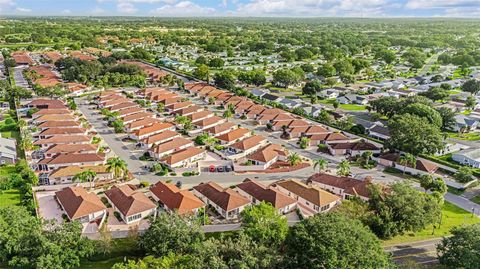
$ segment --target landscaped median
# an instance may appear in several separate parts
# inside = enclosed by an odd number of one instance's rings
[[[450,231],[453,227],[472,224],[480,222],[480,218],[467,211],[460,208],[446,201],[445,200],[442,210],[442,219],[441,224],[436,224],[434,229],[433,225],[431,225],[425,229],[421,231],[413,233],[408,233],[403,235],[397,236],[391,239],[383,241],[383,245],[386,246],[393,245],[401,243],[426,240],[450,235]]]

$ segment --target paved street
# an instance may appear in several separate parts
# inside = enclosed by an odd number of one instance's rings
[[[404,243],[392,246],[385,247],[384,250],[391,253],[395,261],[400,264],[410,260],[414,261],[418,264],[433,264],[438,263],[436,245],[441,241],[441,237],[436,239],[422,241],[411,243]]]
[[[129,171],[136,176],[139,180],[154,183],[160,180],[172,179],[174,182],[181,181],[184,187],[191,187],[202,182],[210,181],[214,181],[226,187],[233,185],[242,181],[247,177],[254,178],[259,181],[269,183],[277,180],[291,177],[301,179],[306,179],[314,172],[312,167],[308,167],[300,170],[286,173],[266,174],[258,174],[247,173],[243,174],[227,173],[211,173],[207,172],[202,173],[198,176],[192,177],[183,177],[179,176],[173,177],[163,177],[154,175],[143,168],[147,163],[139,160],[143,152],[142,151],[134,150],[132,144],[123,143],[120,137],[125,136],[115,134],[111,128],[106,125],[98,111],[93,106],[85,104],[86,98],[80,98],[77,103],[79,109],[85,116],[98,134],[116,155],[122,158],[127,164]]]

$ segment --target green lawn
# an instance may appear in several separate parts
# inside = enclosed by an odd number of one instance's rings
[[[469,212],[462,209],[446,201],[442,210],[442,222],[439,228],[436,228],[434,234],[432,234],[433,226],[431,225],[425,229],[425,230],[413,233],[410,233],[392,238],[392,239],[383,241],[383,245],[389,245],[401,243],[405,242],[418,241],[441,237],[450,234],[450,230],[451,228],[465,224],[472,224],[480,222],[480,218],[474,216]]]
[[[448,133],[448,137],[451,138],[462,140],[472,141],[476,141],[480,140],[480,133],[474,132],[470,132],[472,133]]]
[[[339,108],[344,110],[353,111],[361,111],[366,110],[366,106],[353,104],[339,104]],[[332,103],[337,99],[325,99],[323,100],[319,100],[318,103],[330,105],[334,104]]]
[[[15,190],[11,189],[13,190],[9,190],[1,191],[0,189],[0,208],[3,207],[5,207],[13,205],[19,205],[20,203],[20,194],[19,190]]]
[[[340,104],[339,107],[340,109],[352,111],[361,111],[366,110],[366,106],[353,104]]]
[[[471,201],[475,203],[480,205],[480,195],[478,195],[470,199]]]
[[[136,239],[125,238],[123,239],[114,239],[112,245],[113,243],[110,253],[104,255],[100,255],[87,259],[81,261],[81,266],[76,269],[110,269],[115,263],[119,263],[130,259],[136,259],[143,256],[138,251],[136,245]]]

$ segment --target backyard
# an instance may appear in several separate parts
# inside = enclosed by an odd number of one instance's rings
[[[4,207],[12,205],[16,205],[20,204],[20,199],[21,199],[19,190],[11,189],[9,190],[0,190],[0,207]],[[0,167],[0,180],[5,177],[7,177],[15,171],[15,166],[11,165],[7,166],[4,166]]]
[[[391,239],[383,241],[383,245],[387,246],[406,242],[418,241],[441,237],[445,236],[450,234],[450,229],[454,227],[459,226],[466,224],[472,224],[480,222],[480,218],[473,216],[471,212],[466,211],[446,201],[442,209],[442,219],[440,227],[436,227],[434,230],[432,225],[421,231],[412,233],[408,233],[404,235],[397,236]]]

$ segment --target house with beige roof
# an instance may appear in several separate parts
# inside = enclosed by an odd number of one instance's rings
[[[244,181],[236,186],[234,190],[238,192],[241,195],[249,199],[252,204],[257,205],[261,203],[261,202],[265,202],[270,204],[277,209],[280,214],[285,214],[290,212],[296,209],[297,202],[295,199],[284,194],[278,190],[270,186],[266,186],[254,180],[250,179],[245,179]]]
[[[204,130],[215,126],[223,123],[227,121],[227,120],[221,117],[217,116],[213,116],[211,117],[205,118],[201,120],[193,122],[192,124],[194,128],[193,130],[189,131],[189,134],[193,134],[198,133]]]
[[[47,178],[44,179],[43,184],[46,185],[51,185],[66,184],[73,183],[73,178],[78,174],[85,171],[92,171],[96,173],[96,181],[106,181],[114,179],[113,172],[108,172],[106,165],[88,166],[81,166],[75,165],[73,166],[69,166],[60,168],[53,171],[49,174]]]
[[[191,192],[188,190],[180,190],[178,187],[171,183],[159,181],[157,183],[150,187],[150,192],[152,193],[152,197],[157,201],[160,207],[169,212],[173,212],[182,215],[196,215],[200,209],[204,208],[205,204]]]
[[[272,186],[281,192],[290,197],[297,200],[297,205],[300,210],[301,214],[306,218],[314,215],[318,213],[328,212],[340,202],[341,198],[338,196],[314,186],[309,186],[297,180],[293,179],[285,179],[287,180],[276,181]]]
[[[55,193],[55,197],[68,219],[72,221],[78,221],[81,223],[87,223],[99,219],[103,221],[106,216],[106,208],[100,199],[96,194],[87,192],[83,187],[67,187]]]
[[[226,219],[234,219],[238,218],[239,214],[244,210],[246,206],[250,205],[250,201],[232,189],[228,188],[224,189],[221,186],[214,182],[209,182],[207,183],[202,183],[194,187],[193,188],[193,193],[203,201],[207,206],[211,206],[217,211],[219,215]]]
[[[76,121],[78,117],[74,116],[76,115],[64,114],[46,114],[48,115],[43,115],[37,118],[32,120],[32,123],[36,125],[38,125],[44,122],[53,121]]]
[[[115,211],[119,212],[121,217],[126,224],[129,224],[137,222],[152,215],[156,215],[156,210],[157,206],[143,193],[139,191],[134,190],[130,185],[121,185],[119,186],[114,186],[105,192],[105,197],[106,195],[108,201],[112,206]]]

